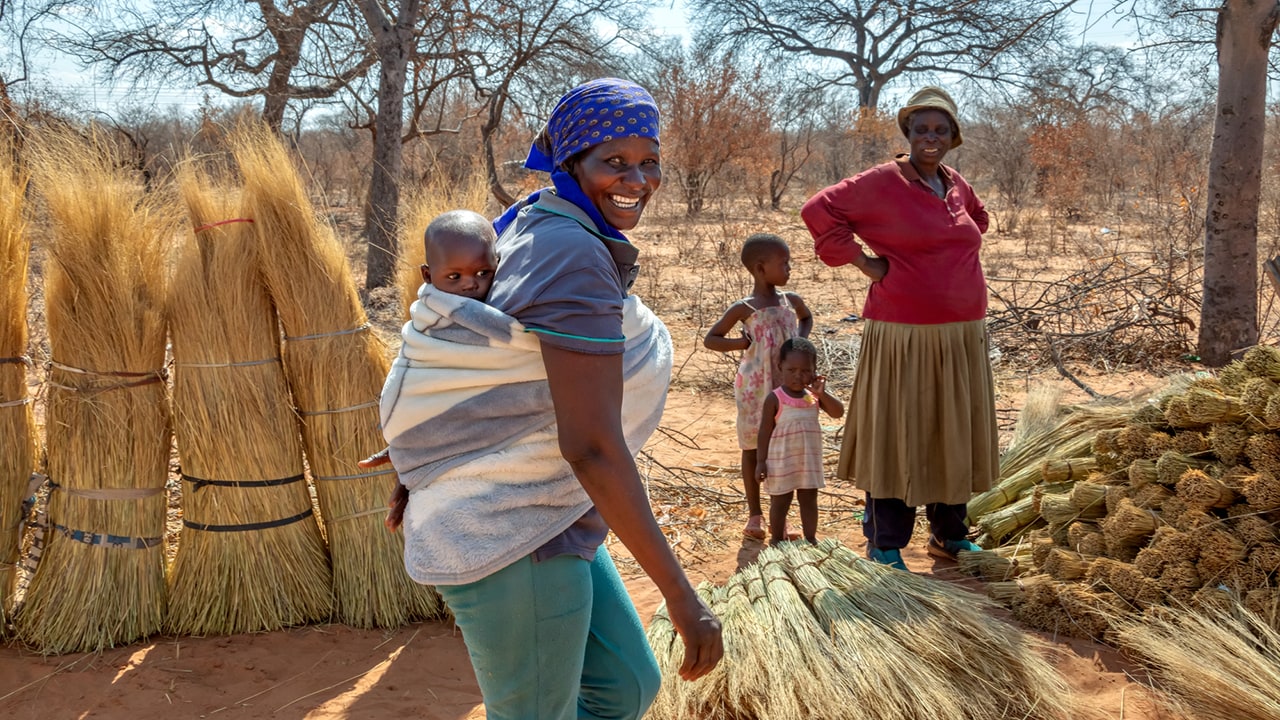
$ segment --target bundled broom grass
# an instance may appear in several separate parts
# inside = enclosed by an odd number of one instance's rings
[[[183,634],[237,633],[269,630],[328,619],[333,610],[332,581],[327,552],[304,479],[301,437],[279,356],[279,337],[275,312],[259,278],[253,237],[247,222],[220,223],[238,218],[239,194],[219,186],[190,162],[179,171],[179,186],[193,229],[179,238],[169,307],[174,365],[173,393],[175,437],[183,475],[182,500],[184,526],[170,575],[168,631]]]
[[[1280,635],[1267,621],[1237,606],[1228,611],[1203,610],[1149,617],[1142,621],[1124,622],[1119,626],[1117,636],[1122,646],[1146,668],[1153,680],[1153,685],[1173,711],[1208,720],[1272,720],[1280,716]]]
[[[1185,501],[1189,507],[1204,510],[1228,507],[1236,502],[1237,494],[1219,479],[1212,477],[1202,470],[1192,469],[1183,474],[1176,486],[1176,494]]]
[[[386,446],[379,430],[378,398],[390,364],[386,350],[368,325],[341,247],[332,231],[316,218],[304,186],[285,147],[263,126],[243,127],[232,137],[233,152],[244,182],[245,215],[252,218],[262,272],[286,336],[284,355],[286,376],[303,422],[303,438],[330,549],[337,618],[354,627],[395,627],[415,619],[438,617],[443,608],[433,588],[414,583],[403,567],[403,534],[387,532],[383,526],[387,500],[398,481],[390,467],[371,470],[358,468],[358,462]]]
[[[1211,463],[1207,460],[1184,455],[1175,451],[1168,451],[1161,455],[1156,464],[1157,482],[1170,487],[1174,486],[1188,470],[1205,468]]]
[[[35,429],[31,401],[27,391],[26,366],[27,327],[26,320],[27,298],[28,249],[23,210],[26,179],[13,164],[14,153],[7,143],[0,141],[0,445],[5,449],[0,454],[0,637],[6,632],[15,592],[23,520],[21,510],[35,462]]]
[[[20,638],[46,653],[99,650],[147,636],[161,628],[165,609],[165,556],[166,484],[170,446],[169,406],[163,372],[165,361],[164,303],[167,283],[163,245],[174,227],[162,194],[147,190],[127,169],[126,155],[94,128],[83,138],[68,131],[50,131],[31,146],[34,185],[44,197],[53,223],[46,278],[47,322],[52,356],[46,412],[48,474],[54,486],[49,498],[47,543],[16,620]]]
[[[1153,534],[1158,526],[1158,519],[1151,511],[1140,508],[1127,498],[1120,501],[1116,511],[1108,515],[1101,524],[1104,535],[1120,544],[1135,545],[1144,542],[1146,538]]]

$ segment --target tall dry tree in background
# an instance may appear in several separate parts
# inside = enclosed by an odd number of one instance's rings
[[[1280,5],[1274,0],[1226,0],[1217,12],[1216,42],[1218,53],[1218,98],[1208,178],[1209,206],[1206,218],[1204,288],[1198,344],[1202,362],[1218,368],[1230,361],[1233,353],[1258,342],[1257,282],[1258,278],[1257,236],[1262,163],[1266,122],[1266,91],[1269,52],[1280,20]]]

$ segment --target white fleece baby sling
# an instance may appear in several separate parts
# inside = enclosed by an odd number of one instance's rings
[[[452,585],[474,582],[527,555],[569,527],[592,504],[559,451],[554,415],[538,338],[516,320],[479,301],[444,293],[424,284],[402,331],[403,345],[386,381],[381,398],[381,423],[400,482],[411,491],[404,524],[406,569],[412,578],[425,584]],[[622,422],[628,448],[636,454],[661,420],[672,364],[672,346],[666,326],[637,298],[629,295],[624,304],[624,394]]]

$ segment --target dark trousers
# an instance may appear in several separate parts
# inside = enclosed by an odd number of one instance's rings
[[[885,498],[873,499],[868,492],[866,499],[866,506],[863,523],[864,534],[871,546],[881,549],[900,549],[908,545],[913,533],[917,509],[896,498]],[[926,514],[933,535],[942,541],[964,539],[970,531],[967,522],[967,504],[930,503],[925,506]]]

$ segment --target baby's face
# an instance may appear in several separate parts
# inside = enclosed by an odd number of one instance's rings
[[[492,244],[483,238],[442,233],[433,239],[427,253],[427,263],[424,267],[424,280],[443,292],[459,295],[483,301],[487,296],[491,287],[498,262]]]

